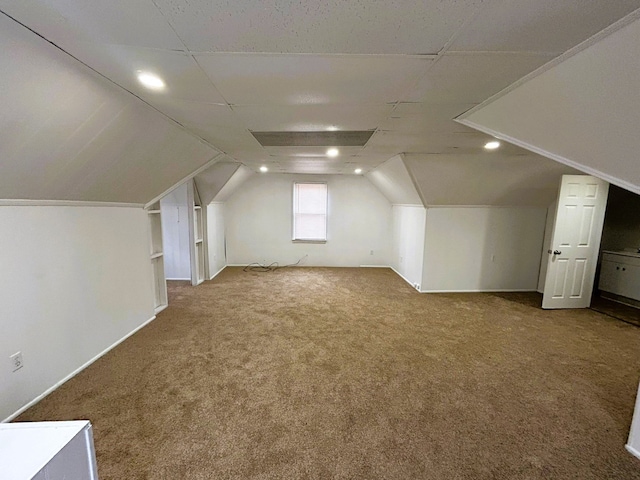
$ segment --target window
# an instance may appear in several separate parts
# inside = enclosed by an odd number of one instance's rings
[[[294,183],[293,214],[293,241],[314,241],[325,242],[327,237],[327,183]]]

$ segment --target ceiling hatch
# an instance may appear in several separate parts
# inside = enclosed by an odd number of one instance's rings
[[[263,147],[274,147],[278,146],[287,147],[303,147],[316,146],[320,147],[351,146],[364,146],[373,134],[375,130],[367,130],[363,131],[323,131],[301,132],[284,132],[280,131],[272,132],[250,132]]]

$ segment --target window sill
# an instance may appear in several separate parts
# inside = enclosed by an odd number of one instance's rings
[[[292,243],[298,243],[317,244],[325,244],[328,242],[325,240],[308,240],[298,239],[294,239],[293,238]]]

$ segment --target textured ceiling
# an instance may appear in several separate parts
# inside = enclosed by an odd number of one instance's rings
[[[351,173],[356,166],[369,171],[398,153],[433,154],[480,154],[488,136],[454,123],[452,119],[640,6],[640,0],[574,0],[570,2],[517,0],[437,0],[353,1],[330,0],[319,2],[276,0],[165,0],[109,1],[35,0],[27,2],[0,0],[0,9],[176,121],[195,134],[254,171],[263,163],[276,172],[303,173]],[[343,130],[370,129],[376,131],[364,148],[344,148],[337,159],[322,159],[315,150],[264,148],[252,136],[250,130],[273,131],[323,130],[332,128]],[[152,92],[141,87],[135,79],[136,70],[149,70],[165,78],[167,91]],[[517,156],[525,152],[510,146],[503,153]]]

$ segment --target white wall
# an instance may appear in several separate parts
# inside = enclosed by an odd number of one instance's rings
[[[419,206],[414,206],[394,205],[392,211],[393,215],[392,220],[393,243],[391,265],[394,270],[413,286],[417,284],[419,290],[422,279],[425,233],[426,208]]]
[[[459,208],[427,208],[423,281],[422,291],[460,291],[523,290],[535,291],[537,287],[546,214],[546,208],[506,207],[463,207]]]
[[[167,279],[191,280],[189,223],[188,217],[189,213],[187,184],[183,184],[161,200],[161,206],[165,275]]]
[[[305,265],[328,266],[389,265],[391,250],[391,204],[365,177],[353,175],[305,175],[264,174],[251,176],[225,203],[225,222],[227,238],[227,264],[248,264],[254,262],[268,263],[278,262],[282,265],[294,263],[306,255]],[[329,196],[328,227],[328,240],[326,244],[292,243],[292,202],[294,181],[327,181]]]
[[[220,270],[226,266],[225,241],[224,203],[211,203],[206,207],[207,217],[207,232],[209,271],[210,277],[213,278]]]
[[[3,206],[0,211],[0,325],[0,419],[8,417],[153,317],[153,296],[147,215],[142,209],[109,207]],[[9,356],[18,351],[23,353],[24,367],[15,373],[11,372]]]

